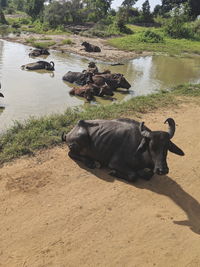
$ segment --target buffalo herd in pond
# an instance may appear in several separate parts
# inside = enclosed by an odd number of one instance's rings
[[[79,96],[84,98],[88,101],[94,100],[95,96],[103,97],[104,96],[113,96],[115,91],[119,88],[127,89],[128,90],[131,86],[124,76],[119,73],[113,73],[112,74],[110,70],[106,70],[100,73],[98,69],[94,62],[89,62],[87,70],[83,70],[82,72],[75,72],[69,71],[61,78],[65,81],[79,85],[72,88],[69,93],[71,95]],[[42,60],[35,62],[26,64],[21,66],[21,69],[26,70],[42,70],[55,71],[55,65],[53,61],[49,62]],[[43,48],[41,49],[33,49],[29,54],[30,57],[47,56],[50,54],[48,50]],[[81,45],[85,47],[85,51],[90,52],[101,52],[101,49],[97,46],[91,44],[87,42],[83,42]],[[121,63],[116,63],[117,65]]]
[[[80,120],[77,124],[69,133],[62,133],[62,141],[65,141],[69,149],[68,155],[73,159],[83,162],[87,168],[95,168],[106,167],[110,170],[109,174],[118,178],[124,179],[130,182],[135,182],[138,178],[142,178],[148,181],[154,174],[165,175],[170,171],[167,164],[167,153],[169,151],[183,157],[184,152],[175,144],[171,141],[175,132],[175,122],[172,118],[168,118],[165,122],[169,127],[168,131],[152,131],[143,124],[145,123],[125,118],[110,120]],[[117,88],[123,88],[128,90],[131,86],[122,74],[118,73],[112,73],[108,70],[100,72],[94,62],[90,62],[87,69],[80,72],[75,72],[69,71],[63,76],[63,80],[72,83],[76,83],[80,87],[74,87],[70,92],[71,95],[76,95],[81,96],[90,101],[96,96],[113,95]],[[38,61],[36,62],[20,66],[22,69],[31,70],[36,70],[41,69],[54,71],[54,62]],[[48,51],[36,49],[29,54],[31,56],[48,55]],[[94,46],[89,46],[84,41],[85,50],[89,52],[101,52]],[[0,97],[4,97],[1,92]]]

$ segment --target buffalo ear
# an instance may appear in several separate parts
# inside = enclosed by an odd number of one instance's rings
[[[185,155],[183,151],[177,146],[172,142],[170,141],[169,147],[169,151],[178,155],[183,156]]]
[[[146,151],[147,147],[147,142],[146,138],[142,138],[141,142],[138,147],[136,153],[142,153]]]

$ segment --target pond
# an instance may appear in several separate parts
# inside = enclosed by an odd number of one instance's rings
[[[81,71],[87,68],[88,62],[92,60],[71,54],[63,53],[56,51],[50,51],[52,54],[45,59],[41,57],[35,59],[29,58],[30,47],[20,44],[0,40],[0,79],[2,86],[1,91],[4,95],[4,98],[0,98],[0,113],[0,130],[1,132],[13,124],[15,120],[23,121],[31,116],[37,117],[42,115],[46,115],[54,113],[60,113],[64,111],[69,107],[79,106],[84,104],[84,100],[80,98],[70,96],[69,91],[73,85],[62,81],[62,76],[69,71]],[[111,66],[107,63],[97,62],[97,65],[100,70],[109,69],[113,72],[119,73],[123,73],[131,85],[129,94],[115,93],[115,97],[117,101],[126,100],[132,97],[140,95],[145,95],[161,89],[171,88],[172,86],[187,82],[191,82],[195,83],[200,82],[200,57],[172,57],[160,55],[158,56],[152,56],[142,57],[128,61],[125,65],[115,66]],[[35,71],[27,71],[21,70],[20,66],[27,63],[40,60],[55,61],[55,72]],[[97,97],[97,101],[90,104],[109,104],[114,103],[109,100],[103,100]]]

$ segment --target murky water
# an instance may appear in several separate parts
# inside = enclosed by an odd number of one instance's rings
[[[31,48],[23,45],[0,40],[0,79],[2,86],[1,92],[4,94],[5,98],[0,98],[0,106],[5,108],[0,110],[0,131],[4,130],[16,120],[22,121],[31,116],[37,117],[42,115],[63,112],[66,108],[85,104],[83,99],[69,96],[69,91],[73,85],[62,81],[62,76],[68,71],[81,71],[86,68],[90,59],[82,58],[78,56],[70,54],[65,54],[55,51],[51,51],[51,55],[46,58],[47,61],[54,61],[55,65],[55,72],[35,71],[23,71],[20,67],[21,65],[39,60],[44,60],[44,58],[31,59],[28,55]],[[115,96],[118,101],[139,95],[145,95],[163,88],[169,88],[180,83],[191,82],[200,82],[200,57],[184,58],[179,58],[163,56],[148,56],[128,61],[124,66],[111,66],[105,63],[96,62],[100,70],[109,69],[113,72],[117,72],[123,73],[132,86],[129,94],[116,93]],[[103,100],[97,97],[97,103],[109,104],[113,102],[107,100]]]

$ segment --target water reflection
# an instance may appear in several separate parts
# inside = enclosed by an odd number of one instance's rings
[[[79,56],[55,51],[51,51],[51,55],[45,60],[49,62],[52,61],[55,63],[55,71],[51,72],[43,70],[33,71],[22,71],[20,67],[25,64],[45,59],[42,56],[35,59],[29,58],[30,47],[18,44],[0,40],[0,81],[2,85],[2,92],[5,97],[0,100],[0,106],[6,107],[0,116],[0,131],[11,125],[14,120],[24,120],[31,116],[39,116],[62,112],[68,108],[84,104],[86,102],[81,98],[73,97],[68,94],[73,85],[62,80],[63,75],[69,71],[81,71],[87,68],[88,63],[92,59],[84,58]],[[162,56],[148,56],[128,61],[125,65],[112,66],[108,63],[96,62],[100,71],[108,69],[116,73],[123,73],[132,86],[127,95],[126,90],[121,92],[119,91],[115,93],[114,98],[110,99],[97,97],[95,102],[90,104],[108,104],[126,99],[139,95],[146,95],[159,89],[168,88],[175,85],[186,82],[200,82],[200,57],[186,58],[178,58]]]

